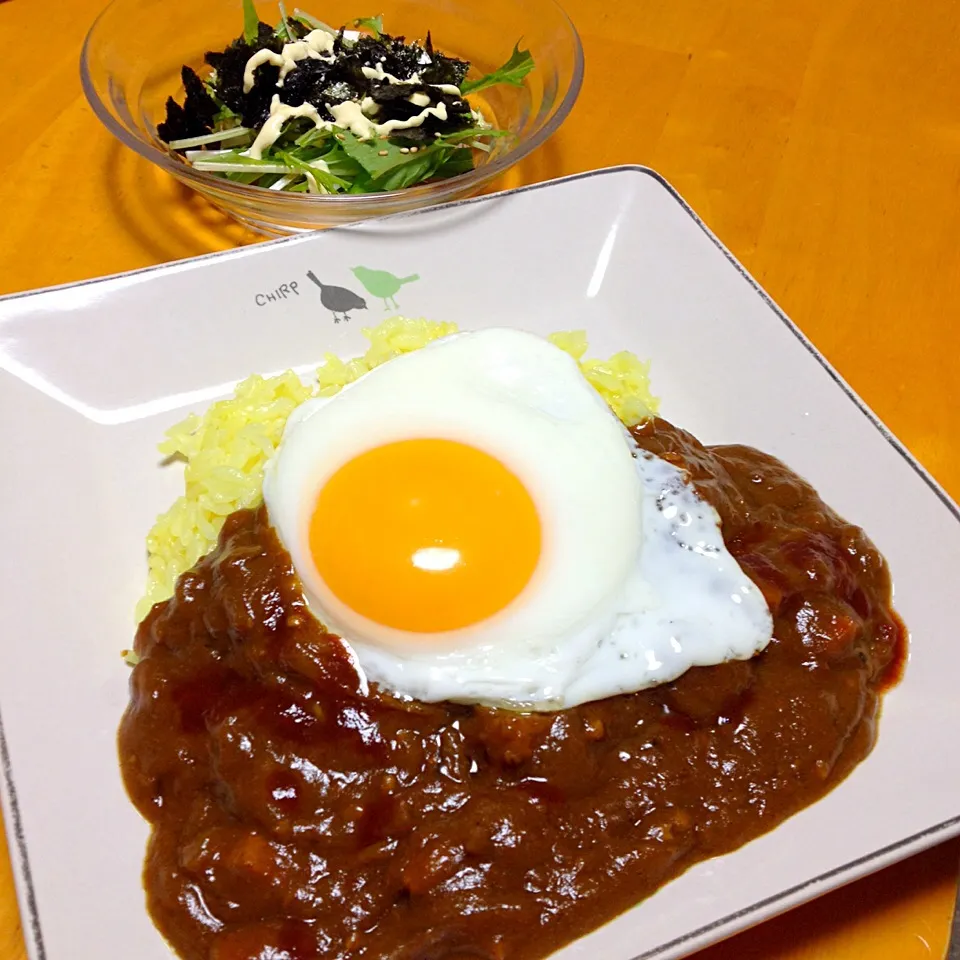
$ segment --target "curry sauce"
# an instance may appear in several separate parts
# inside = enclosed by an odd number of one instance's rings
[[[891,585],[886,563],[861,530],[837,517],[805,482],[772,457],[742,446],[709,447],[658,419],[633,431],[639,445],[682,467],[722,517],[725,544],[766,597],[775,625],[772,643],[753,660],[692,669],[674,683],[553,713],[521,714],[491,708],[403,701],[362,685],[340,640],[324,632],[307,610],[296,575],[262,508],[229,516],[216,549],[180,578],[174,598],[155,606],[138,630],[130,701],[118,737],[122,767],[130,797],[154,827],[144,870],[149,909],[159,929],[186,960],[466,960],[529,960],[543,956],[636,903],[694,862],[734,849],[828,792],[869,752],[875,738],[880,694],[902,665],[906,634],[891,607]]]

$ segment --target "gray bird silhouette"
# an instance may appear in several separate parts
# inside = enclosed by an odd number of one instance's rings
[[[308,270],[307,277],[321,289],[321,304],[333,314],[334,322],[338,324],[341,320],[348,321],[350,311],[367,308],[366,301],[349,289],[330,285],[323,284],[312,271]]]

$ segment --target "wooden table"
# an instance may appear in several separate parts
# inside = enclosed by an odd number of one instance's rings
[[[956,498],[960,498],[960,406],[953,400],[960,353],[960,325],[953,322],[960,297],[960,136],[960,27],[956,3],[940,0],[916,4],[884,0],[565,0],[584,40],[588,72],[579,103],[560,134],[500,183],[504,187],[622,162],[644,163],[664,174],[876,411]],[[253,237],[120,145],[99,125],[81,95],[77,66],[82,38],[104,0],[71,0],[41,14],[33,0],[0,0],[0,35],[4,41],[0,128],[6,132],[0,188],[0,293],[72,281],[256,242]],[[944,956],[960,846],[954,842],[889,869],[705,952],[698,960],[908,960]],[[24,953],[7,856],[0,836],[0,957],[22,960]],[[39,61],[25,41],[39,30],[48,35]]]

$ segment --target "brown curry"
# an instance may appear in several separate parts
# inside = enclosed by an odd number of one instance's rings
[[[660,419],[635,430],[639,445],[686,468],[702,495],[717,507],[729,550],[763,591],[775,619],[775,638],[754,660],[691,670],[674,683],[549,714],[520,714],[480,707],[400,701],[376,690],[365,696],[341,644],[308,614],[290,559],[273,534],[264,510],[236,512],[228,519],[216,550],[180,579],[174,599],[155,606],[138,631],[131,700],[120,730],[121,763],[130,795],[154,828],[144,875],[151,915],[172,946],[187,960],[530,960],[547,954],[635,903],[698,860],[737,848],[828,792],[868,753],[875,737],[880,691],[895,677],[904,656],[905,634],[891,607],[891,585],[885,562],[864,534],[828,509],[810,486],[770,456],[742,446],[708,448]]]

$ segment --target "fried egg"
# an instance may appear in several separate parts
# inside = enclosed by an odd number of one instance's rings
[[[277,534],[291,556],[311,610],[327,628],[344,638],[366,678],[399,695],[427,701],[452,700],[528,709],[557,709],[670,681],[692,667],[752,657],[769,642],[773,623],[764,599],[724,546],[718,516],[673,465],[640,449],[566,353],[536,336],[515,330],[491,329],[446,338],[378,367],[333,397],[309,400],[294,411],[264,476],[264,499]]]

